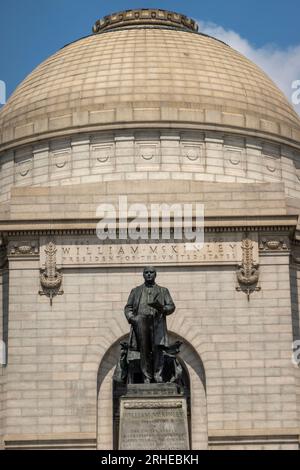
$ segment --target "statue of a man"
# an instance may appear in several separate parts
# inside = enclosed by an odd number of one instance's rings
[[[156,275],[156,270],[153,266],[144,267],[143,276],[145,281],[143,285],[137,287],[132,290],[125,308],[125,314],[128,321],[131,325],[129,344],[129,348],[140,352],[140,365],[144,380],[144,383],[150,383],[154,381],[157,383],[163,382],[162,374],[164,362],[163,350],[168,346],[168,339],[166,321],[166,316],[172,314],[175,310],[175,305],[167,288],[161,287],[155,283]]]

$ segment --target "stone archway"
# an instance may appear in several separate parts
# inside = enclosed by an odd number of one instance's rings
[[[181,360],[185,363],[189,375],[191,396],[191,420],[190,424],[191,438],[191,447],[198,450],[207,449],[208,445],[207,430],[206,384],[204,367],[202,361],[197,352],[192,345],[175,333],[169,332],[171,341],[180,340],[184,342],[180,356]],[[113,435],[113,374],[119,355],[119,343],[125,338],[123,337],[114,343],[109,349],[104,356],[99,367],[97,379],[97,448],[100,450],[109,450],[113,449],[114,436]]]

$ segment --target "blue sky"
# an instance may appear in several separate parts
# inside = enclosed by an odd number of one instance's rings
[[[289,81],[300,79],[300,4],[299,0],[250,0],[172,1],[141,1],[117,1],[103,2],[96,0],[7,0],[1,4],[0,27],[0,79],[6,82],[8,96],[33,68],[64,45],[80,37],[90,34],[92,26],[97,19],[109,13],[125,9],[152,7],[174,10],[202,21],[202,30],[220,37],[249,56],[265,69],[288,95]],[[278,67],[284,69],[287,63],[289,69],[284,80],[279,74]],[[270,54],[273,60],[270,66]]]

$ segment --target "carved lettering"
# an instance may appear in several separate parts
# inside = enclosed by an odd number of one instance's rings
[[[183,398],[182,400],[176,398],[173,400],[150,399],[142,400],[124,400],[121,405],[120,435],[119,450],[144,449],[152,449],[157,450],[162,449],[167,450],[171,449],[186,450],[189,448],[188,439],[188,433],[186,409],[186,405]]]
[[[119,243],[102,243],[96,237],[92,236],[88,240],[85,238],[81,241],[77,239],[65,239],[57,240],[56,245],[57,250],[56,255],[57,265],[60,267],[68,267],[85,265],[90,266],[113,265],[117,266],[124,265],[142,265],[146,263],[160,265],[166,264],[173,265],[177,264],[196,265],[208,265],[212,264],[217,265],[235,265],[241,262],[243,253],[241,236],[234,241],[225,238],[213,239],[206,241],[202,248],[196,245],[191,248],[191,244],[180,243],[133,243],[127,242],[123,244]],[[258,244],[255,240],[253,243],[253,263],[259,262],[258,251]],[[45,250],[41,248],[40,257],[40,268],[44,269],[46,261]],[[41,247],[46,246],[46,242],[41,244]]]

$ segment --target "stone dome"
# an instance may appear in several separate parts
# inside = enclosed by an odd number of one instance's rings
[[[83,38],[64,47],[36,68],[20,85],[0,112],[0,150],[62,135],[107,130],[133,128],[166,128],[222,130],[295,144],[300,141],[300,119],[280,90],[257,66],[226,44],[198,32],[195,23],[184,16],[158,10],[140,10],[108,16],[95,24],[93,35]]]

